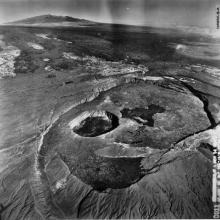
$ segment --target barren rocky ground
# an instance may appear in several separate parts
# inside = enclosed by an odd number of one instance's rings
[[[2,220],[29,219],[65,219],[88,218],[107,219],[124,218],[213,218],[212,189],[213,149],[218,149],[220,140],[219,124],[220,118],[220,85],[219,54],[209,56],[208,52],[202,55],[201,43],[211,45],[207,50],[220,43],[216,39],[196,34],[192,35],[171,30],[115,25],[97,24],[75,27],[24,27],[20,24],[0,27],[0,147],[0,214]]]

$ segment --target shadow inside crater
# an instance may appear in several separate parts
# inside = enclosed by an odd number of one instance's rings
[[[95,137],[104,134],[113,130],[119,125],[119,120],[117,116],[107,111],[95,115],[91,115],[80,122],[77,126],[73,128],[73,131],[79,135],[85,137]]]

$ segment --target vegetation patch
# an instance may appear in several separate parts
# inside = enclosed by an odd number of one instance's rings
[[[19,55],[15,60],[15,73],[31,73],[35,71],[38,67],[38,65],[36,65],[29,51],[25,50],[21,51],[20,57]]]

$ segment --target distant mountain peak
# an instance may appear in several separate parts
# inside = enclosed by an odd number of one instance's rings
[[[93,22],[83,19],[75,18],[68,16],[60,16],[48,14],[44,15],[41,15],[24,19],[13,22],[7,23],[10,24],[38,24],[51,23],[68,22],[80,22],[87,23],[91,23]]]

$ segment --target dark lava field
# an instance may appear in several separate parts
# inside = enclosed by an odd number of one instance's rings
[[[213,218],[212,188],[213,150],[220,148],[220,71],[219,54],[213,52],[213,48],[220,48],[220,40],[209,36],[170,29],[105,24],[67,19],[58,24],[57,17],[51,26],[45,22],[46,16],[27,22],[0,26],[0,184],[0,220],[87,219],[118,219],[181,218]]]

